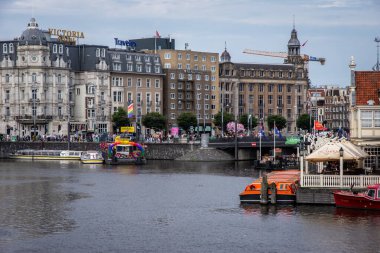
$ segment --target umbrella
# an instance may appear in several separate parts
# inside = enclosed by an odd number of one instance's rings
[[[359,154],[362,158],[366,158],[370,155],[363,150],[357,146],[350,142],[345,140],[344,140],[340,142],[342,143],[340,144],[342,144],[348,148],[353,150]]]
[[[331,141],[322,146],[311,154],[309,155],[305,158],[307,161],[316,162],[332,161],[336,161],[340,159],[340,150],[342,147],[344,151],[343,154],[343,160],[358,160],[363,158],[363,156],[357,152],[347,146],[335,141]]]

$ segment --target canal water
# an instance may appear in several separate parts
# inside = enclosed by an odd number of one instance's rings
[[[370,252],[380,252],[380,212],[370,212],[339,209],[332,206],[275,206],[241,205],[238,195],[248,183],[259,176],[261,172],[253,169],[251,163],[213,163],[161,161],[148,161],[148,165],[136,166],[83,165],[78,162],[50,161],[38,162],[1,160],[0,165],[0,252],[194,252]]]

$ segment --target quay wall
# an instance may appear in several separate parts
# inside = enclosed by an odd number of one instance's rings
[[[147,159],[152,160],[173,160],[181,157],[189,153],[200,149],[200,144],[192,144],[170,143],[147,143],[146,154]],[[12,153],[18,150],[27,149],[34,149],[57,150],[68,150],[68,142],[0,142],[0,158],[6,158]],[[84,150],[100,150],[99,143],[93,142],[70,142],[70,149],[79,151]]]

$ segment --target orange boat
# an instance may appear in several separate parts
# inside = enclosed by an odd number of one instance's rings
[[[276,203],[295,203],[296,199],[296,192],[299,185],[300,175],[300,170],[287,170],[285,171],[276,171],[266,174],[267,178],[268,186],[267,195],[270,201],[272,197],[272,190],[276,185]],[[266,194],[261,192],[263,176],[254,181],[250,184],[246,186],[245,190],[240,194],[240,201],[244,203],[262,203],[262,194]]]

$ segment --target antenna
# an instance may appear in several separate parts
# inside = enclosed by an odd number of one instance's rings
[[[377,63],[374,65],[373,70],[376,71],[380,71],[379,55],[379,49],[380,37],[376,37],[374,41],[377,43]]]

